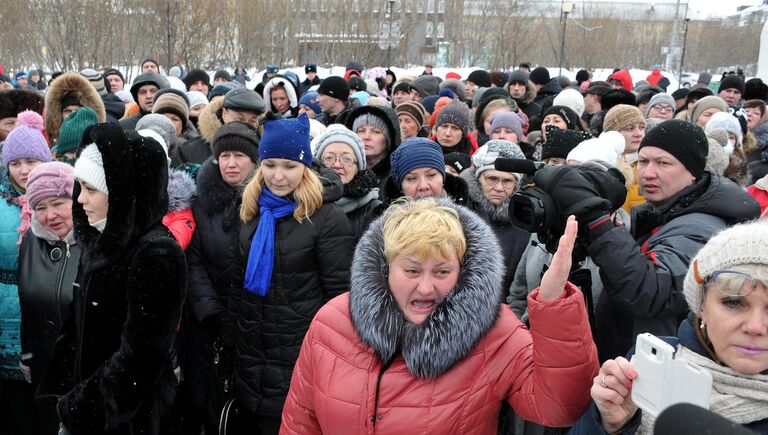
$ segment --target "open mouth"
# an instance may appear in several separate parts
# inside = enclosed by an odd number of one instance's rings
[[[434,309],[436,305],[436,301],[433,299],[419,299],[411,301],[411,306],[414,311],[419,312],[426,313],[430,312]]]

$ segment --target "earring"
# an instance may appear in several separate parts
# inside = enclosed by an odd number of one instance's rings
[[[700,324],[700,329],[703,331],[705,331],[706,327],[705,323],[703,319],[701,319]]]

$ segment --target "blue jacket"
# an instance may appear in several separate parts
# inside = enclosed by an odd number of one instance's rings
[[[21,208],[12,201],[22,195],[10,184],[6,169],[0,176],[0,380],[23,380],[19,364],[21,352],[20,327],[20,308],[18,294],[18,249],[17,242],[19,238],[18,229],[21,222]]]
[[[702,347],[697,338],[694,331],[693,320],[693,314],[689,314],[688,318],[683,321],[679,328],[677,337],[660,337],[666,342],[676,348],[679,343],[692,351],[704,356],[708,356],[706,350]],[[586,412],[576,423],[568,433],[568,435],[587,435],[606,434],[601,425],[601,416],[593,400]],[[640,425],[642,414],[642,410],[638,410],[622,431],[622,435],[631,435],[635,434]],[[768,419],[764,419],[743,426],[760,434],[768,434]],[[628,360],[634,353],[634,347],[627,356]]]

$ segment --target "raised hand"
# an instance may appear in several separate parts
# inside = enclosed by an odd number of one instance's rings
[[[575,216],[571,215],[568,218],[563,236],[560,237],[558,248],[554,255],[549,268],[545,273],[542,279],[538,296],[538,300],[543,301],[553,300],[558,298],[563,294],[570,271],[572,263],[572,253],[577,236],[578,226]]]

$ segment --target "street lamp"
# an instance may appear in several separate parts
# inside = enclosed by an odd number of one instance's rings
[[[388,0],[387,4],[389,21],[388,24],[388,28],[389,28],[388,32],[387,57],[386,56],[387,62],[387,68],[390,68],[391,64],[391,59],[392,37],[392,25],[394,12],[394,8],[395,0]]]
[[[573,2],[569,0],[563,0],[561,4],[561,12],[563,16],[562,21],[563,25],[562,28],[562,32],[560,52],[559,71],[559,75],[562,75],[562,68],[564,60],[564,51],[566,32],[567,17],[569,13],[571,13],[573,9]]]
[[[682,49],[681,54],[680,66],[679,68],[678,83],[681,83],[683,70],[684,61],[687,41],[687,37],[689,26],[690,18],[685,18],[684,23],[684,36]]]

